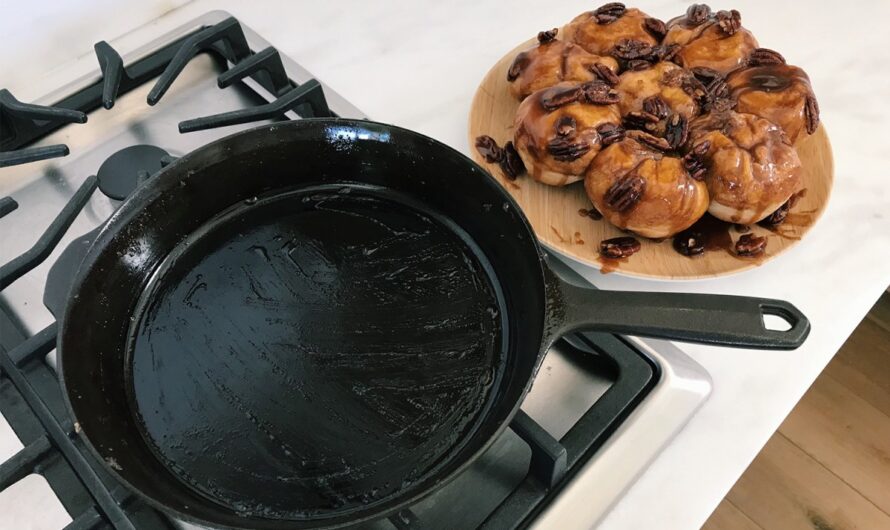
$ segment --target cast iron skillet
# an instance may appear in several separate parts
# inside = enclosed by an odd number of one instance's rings
[[[509,195],[472,161],[441,143],[405,129],[362,121],[306,120],[263,126],[222,139],[185,156],[148,181],[126,200],[98,235],[75,278],[59,334],[60,375],[71,410],[89,446],[119,478],[154,505],[181,518],[212,526],[284,529],[339,525],[389,514],[443,485],[483,452],[515,415],[550,344],[562,334],[579,328],[764,349],[792,349],[803,343],[810,327],[805,317],[787,302],[730,296],[596,291],[562,282],[548,270],[531,228]],[[792,324],[787,332],[765,330],[762,314],[778,314]]]

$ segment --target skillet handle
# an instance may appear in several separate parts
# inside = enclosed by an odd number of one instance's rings
[[[645,292],[605,291],[583,287],[557,279],[564,307],[559,334],[575,331],[605,331],[624,334],[734,347],[779,350],[795,349],[803,343],[810,330],[810,321],[790,302],[772,299],[724,295]],[[790,329],[783,331],[766,329],[763,315],[775,315],[790,323]]]

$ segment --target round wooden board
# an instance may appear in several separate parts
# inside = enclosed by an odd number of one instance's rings
[[[579,210],[592,208],[581,182],[564,187],[554,187],[541,184],[524,175],[513,181],[507,181],[498,165],[486,163],[473,146],[479,135],[489,135],[501,145],[513,139],[513,120],[519,103],[509,92],[505,73],[517,53],[534,45],[533,38],[505,55],[485,76],[472,101],[469,118],[469,144],[474,160],[487,169],[516,200],[529,220],[541,242],[550,249],[603,271],[638,277],[676,280],[710,278],[739,272],[755,267],[785,251],[800,240],[825,209],[833,182],[833,159],[827,132],[822,124],[813,135],[802,138],[796,146],[803,166],[803,187],[807,191],[791,211],[786,221],[774,232],[756,225],[751,228],[755,234],[768,237],[766,253],[755,259],[738,257],[727,251],[710,251],[690,259],[673,250],[670,239],[659,242],[641,237],[642,250],[624,261],[602,263],[597,250],[601,240],[626,234],[604,220],[594,220],[579,214]],[[734,241],[741,234],[730,229]]]

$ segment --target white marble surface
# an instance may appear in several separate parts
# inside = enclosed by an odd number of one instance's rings
[[[837,178],[828,211],[804,241],[781,257],[753,271],[722,279],[681,283],[663,283],[585,272],[602,287],[620,289],[690,291],[757,295],[789,299],[810,317],[814,329],[805,346],[795,352],[758,352],[694,346],[683,347],[714,376],[714,391],[709,401],[600,525],[606,529],[689,529],[698,528],[890,282],[890,176],[890,148],[884,128],[890,121],[890,39],[885,22],[890,16],[890,1],[855,2],[855,15],[838,16],[837,2],[778,0],[730,4],[721,0],[712,7],[741,9],[744,24],[754,31],[763,46],[776,49],[810,73],[834,148]],[[472,94],[486,71],[503,53],[541,29],[557,26],[599,3],[576,1],[545,2],[526,0],[437,2],[404,1],[381,3],[358,0],[320,2],[222,1],[196,0],[181,9],[196,15],[218,7],[230,11],[374,118],[418,130],[466,151],[466,118]],[[94,41],[113,38],[160,15],[180,2],[158,1],[125,3],[100,0],[60,3],[44,0],[22,3],[0,0],[0,34],[19,43],[0,52],[0,83],[24,99],[40,97],[41,80],[76,57],[91,54]],[[642,1],[637,4],[652,15],[667,19],[685,9],[686,1]]]

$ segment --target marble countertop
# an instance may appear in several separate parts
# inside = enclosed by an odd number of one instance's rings
[[[679,283],[665,283],[580,271],[602,288],[740,294],[788,299],[806,313],[814,328],[805,346],[791,353],[733,350],[694,345],[682,347],[713,376],[714,392],[706,404],[601,523],[603,529],[694,529],[701,525],[890,282],[890,186],[886,173],[890,163],[889,136],[878,128],[890,121],[890,75],[883,66],[890,64],[890,41],[884,21],[890,18],[890,3],[880,0],[856,3],[855,11],[868,15],[839,17],[833,3],[777,0],[738,3],[712,2],[712,8],[737,8],[762,45],[779,50],[792,63],[805,67],[811,78],[834,149],[837,177],[828,210],[804,241],[777,259],[754,270],[721,279]],[[598,7],[598,2],[567,1],[546,3],[532,0],[433,2],[403,1],[380,3],[357,0],[330,2],[251,2],[195,0],[180,9],[195,16],[213,9],[227,9],[373,118],[417,130],[467,152],[466,121],[472,94],[489,67],[512,47],[543,29],[559,26],[582,11]],[[91,55],[93,42],[111,39],[155,18],[183,2],[166,0],[135,2],[126,7],[112,0],[84,0],[61,4],[47,0],[33,0],[25,4],[4,5],[0,33],[19,44],[0,53],[0,83],[25,101],[41,96],[39,81],[78,56]],[[651,0],[635,4],[651,15],[666,19],[685,10],[687,2]]]

